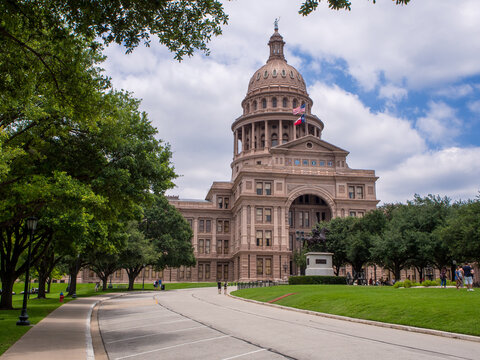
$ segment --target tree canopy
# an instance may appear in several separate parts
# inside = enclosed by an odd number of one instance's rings
[[[300,8],[299,13],[304,16],[308,15],[312,12],[316,10],[321,0],[307,0],[302,3]],[[347,0],[327,0],[329,9],[338,10],[346,10],[351,11],[351,1]],[[407,5],[411,0],[391,0],[396,2],[397,5],[401,4],[402,5]],[[373,0],[374,5],[376,2],[376,0]]]

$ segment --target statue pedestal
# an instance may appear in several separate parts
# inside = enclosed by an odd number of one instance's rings
[[[334,276],[332,260],[333,253],[319,252],[311,252],[307,253],[306,252],[307,266],[305,274],[308,276],[311,275],[330,276]]]

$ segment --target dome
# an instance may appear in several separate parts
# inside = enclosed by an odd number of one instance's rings
[[[269,61],[254,73],[250,80],[248,88],[247,95],[256,90],[274,85],[275,86],[280,86],[293,87],[306,93],[306,86],[303,78],[299,72],[294,67],[290,65],[284,60],[279,59],[275,59]]]
[[[285,43],[282,36],[278,32],[277,26],[273,35],[271,36],[268,44],[270,48],[270,56],[265,65],[264,65],[254,73],[250,80],[247,92],[247,96],[254,91],[272,86],[291,87],[302,92],[307,93],[304,80],[301,74],[292,66],[288,64],[284,56],[283,49]]]

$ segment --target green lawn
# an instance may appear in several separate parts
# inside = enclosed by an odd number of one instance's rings
[[[13,295],[13,305],[16,310],[0,310],[0,355],[2,354],[24,334],[28,331],[30,327],[18,326],[16,324],[21,311],[23,296],[20,292],[24,289],[24,283],[15,283],[14,290],[18,295]],[[61,305],[58,298],[62,290],[66,295],[66,284],[52,284],[51,293],[47,295],[47,299],[37,299],[35,294],[31,294],[28,302],[27,311],[30,323],[35,324],[42,320],[44,317]],[[198,287],[216,286],[216,283],[166,283],[165,289],[169,290]],[[81,297],[97,295],[103,293],[94,291],[95,284],[77,284],[77,296]],[[116,292],[126,292],[127,284],[113,284],[113,288],[107,289],[107,293]],[[154,290],[153,284],[145,283],[145,290]],[[135,290],[142,290],[142,284],[135,283]],[[65,302],[71,301],[71,298],[65,298]],[[38,285],[32,284],[32,287],[38,287]]]
[[[458,290],[454,288],[425,288],[395,289],[391,287],[346,286],[341,285],[285,285],[273,287],[239,290],[232,293],[233,295],[265,302],[272,300],[289,293],[297,293],[275,302],[280,305],[351,317],[419,327],[480,336],[480,288],[473,292],[467,292],[466,289]]]

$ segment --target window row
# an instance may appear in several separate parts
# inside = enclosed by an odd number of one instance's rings
[[[229,220],[217,220],[217,233],[229,233],[230,231],[229,224]]]
[[[285,163],[286,165],[291,166],[293,165],[298,166],[320,167],[333,167],[335,163],[331,160],[322,160],[302,159],[298,159],[286,158]]]
[[[221,209],[228,209],[229,207],[229,197],[218,197],[217,200],[218,208]]]
[[[257,181],[256,184],[256,194],[259,195],[272,195],[272,183],[270,182]]]
[[[272,209],[270,208],[256,208],[256,223],[271,223],[272,221]]]
[[[210,254],[211,252],[211,240],[209,239],[198,239],[197,248],[198,255],[199,254]],[[229,252],[229,240],[217,240],[217,254],[228,254]]]
[[[272,275],[272,258],[268,257],[257,257],[256,264],[257,275],[264,276],[262,275],[268,276]]]
[[[257,230],[256,233],[256,245],[259,246],[272,246],[272,231],[270,230]]]
[[[212,220],[206,219],[199,219],[198,222],[198,232],[201,233],[211,233],[211,228]],[[229,220],[217,220],[217,230],[216,228],[217,233],[230,233]],[[192,223],[190,219],[188,219],[188,220],[190,224]]]
[[[311,228],[310,215],[310,211],[289,211],[288,216],[289,227],[304,228]],[[315,211],[313,215],[314,215],[314,221],[315,219],[317,224],[321,221],[326,221],[327,217],[325,211]]]
[[[348,188],[348,195],[349,199],[364,199],[364,186],[362,185],[349,185]]]
[[[180,266],[178,269],[178,280],[182,280],[186,279],[187,280],[191,280],[192,268],[190,267]]]
[[[254,99],[251,103],[247,103],[245,107],[245,113],[249,113],[251,109],[256,112],[260,106],[263,110],[267,108],[268,102],[267,98],[263,98],[258,101]],[[290,108],[296,108],[301,105],[305,105],[305,101],[300,102],[296,99],[294,99],[290,102],[288,98],[284,97],[281,100],[281,107],[288,109]],[[280,100],[276,97],[272,97],[270,100],[270,104],[272,108],[276,108],[280,106]]]

